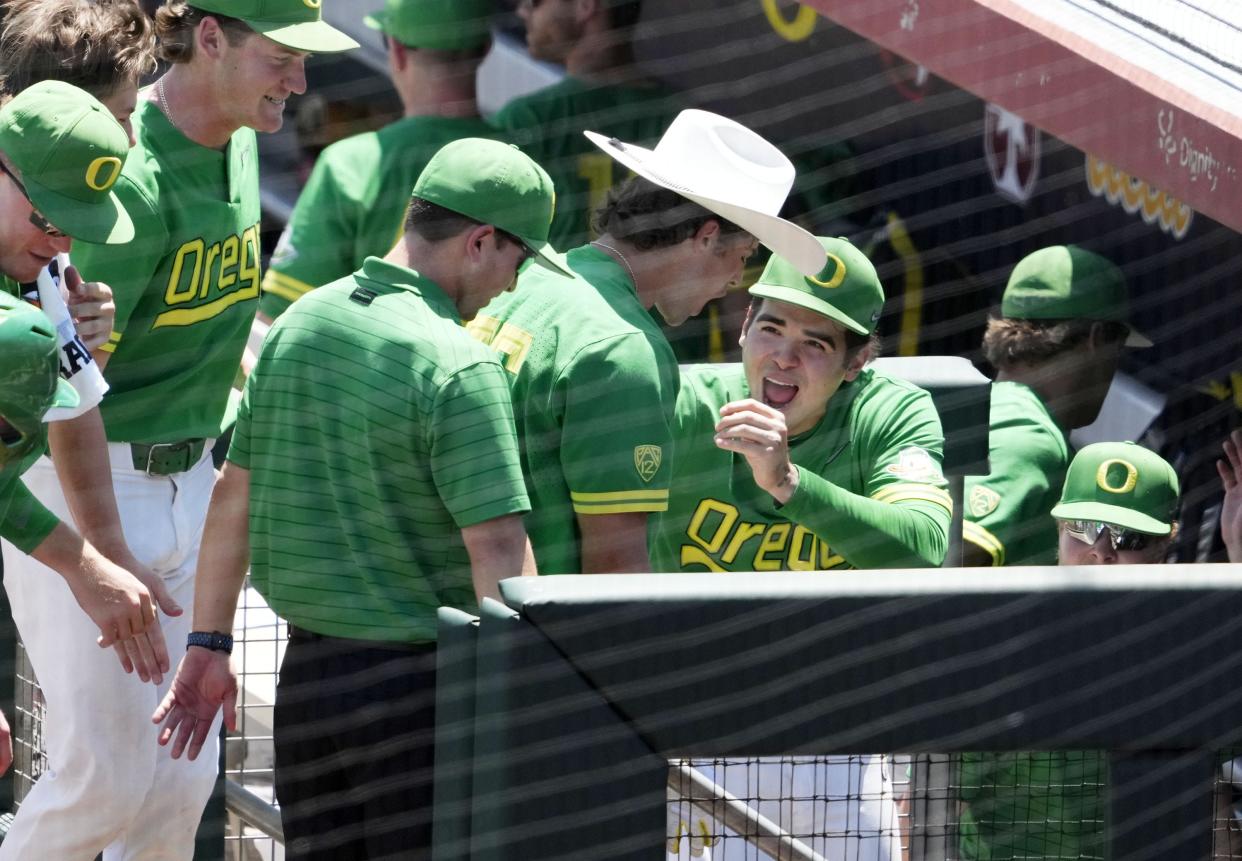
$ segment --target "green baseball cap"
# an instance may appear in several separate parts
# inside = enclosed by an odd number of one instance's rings
[[[321,9],[324,0],[190,0],[190,5],[204,12],[215,13],[239,19],[256,32],[283,46],[300,51],[320,53],[331,53],[347,51],[359,47],[355,40],[322,20]]]
[[[431,50],[463,50],[478,47],[486,43],[490,37],[490,20],[494,10],[494,0],[387,0],[385,8],[365,17],[363,23],[404,45]]]
[[[134,228],[129,216],[111,188],[119,177],[129,150],[129,136],[106,108],[90,94],[68,83],[48,80],[29,86],[0,109],[0,149],[20,174],[21,187],[35,209],[60,231],[74,238],[100,244],[123,244],[134,238]]]
[[[1042,320],[1082,319],[1120,322],[1129,325],[1129,305],[1127,289],[1120,269],[1106,258],[1074,245],[1045,247],[1024,257],[1012,271],[1003,295],[1001,310],[1002,317],[1013,319]],[[1151,347],[1150,339],[1131,328],[1125,344],[1132,347]]]
[[[542,167],[514,145],[481,138],[464,138],[446,144],[430,159],[414,185],[413,195],[516,236],[536,255],[535,260],[546,268],[563,275],[572,276],[564,257],[547,242],[555,205],[555,193],[552,181]]]
[[[71,385],[59,375],[58,346],[55,330],[46,315],[39,309],[11,295],[0,292],[0,415],[17,435],[0,440],[0,471],[29,455],[46,437],[42,420],[44,413],[53,406],[72,407],[79,405],[79,396]]]
[[[1150,534],[1168,535],[1177,516],[1179,497],[1179,484],[1177,476],[1170,464],[1153,452],[1132,442],[1106,442],[1087,445],[1077,453],[1069,466],[1061,498],[1051,513],[1055,518],[1099,521]]]
[[[868,335],[874,331],[880,317],[885,299],[883,288],[873,265],[865,255],[845,238],[816,237],[827,254],[827,263],[815,276],[804,276],[792,263],[774,254],[757,281],[749,290],[750,295],[775,300],[803,307],[832,319],[857,334]]]

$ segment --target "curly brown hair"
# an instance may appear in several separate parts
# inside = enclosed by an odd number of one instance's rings
[[[203,18],[210,16],[218,22],[230,47],[237,47],[255,32],[249,26],[239,19],[212,12],[205,12],[180,0],[176,0],[158,8],[155,17],[155,28],[160,59],[171,64],[191,62],[194,54],[194,31]]]
[[[108,98],[119,86],[137,82],[156,68],[154,31],[150,19],[135,0],[11,0],[6,5],[3,29],[0,33],[0,89],[5,97],[15,95],[35,83],[46,80],[59,80],[75,85],[101,98]]]
[[[608,234],[644,251],[673,246],[691,237],[707,222],[713,220],[719,224],[722,236],[745,233],[743,228],[676,193],[639,176],[633,176],[619,187],[609,191],[607,201],[594,213],[593,226],[598,235]]]
[[[1130,331],[1125,324],[1113,321],[1097,321],[1082,319],[1058,320],[1033,320],[1006,318],[990,318],[983,340],[983,353],[988,362],[998,369],[1019,365],[1040,363],[1072,349],[1086,342],[1097,325],[1106,341],[1124,341]]]

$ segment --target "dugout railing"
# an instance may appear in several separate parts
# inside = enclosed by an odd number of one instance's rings
[[[1240,740],[1237,634],[1242,626],[1242,572],[1235,566],[1150,566],[1120,568],[1012,569],[998,573],[960,570],[855,573],[847,575],[740,574],[558,577],[505,581],[503,603],[487,602],[479,619],[443,610],[437,707],[436,859],[657,858],[664,851],[668,762],[679,758],[845,754],[862,751],[1103,750],[1108,754],[1107,821],[1108,856],[1116,861],[1208,858],[1212,852],[1215,753]],[[934,851],[911,839],[912,859]]]

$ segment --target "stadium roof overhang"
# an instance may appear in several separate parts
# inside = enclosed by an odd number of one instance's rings
[[[803,0],[822,15],[1068,143],[1146,181],[1236,231],[1242,230],[1242,6],[1233,0],[865,0]]]

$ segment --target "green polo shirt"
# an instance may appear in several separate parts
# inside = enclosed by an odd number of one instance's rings
[[[841,385],[816,427],[790,440],[790,456],[799,471],[799,485],[783,507],[755,483],[746,457],[716,447],[714,428],[724,404],[750,397],[742,365],[697,365],[684,370],[675,423],[674,469],[668,509],[650,520],[649,541],[653,566],[658,571],[763,571],[939,565],[945,555],[952,505],[941,470],[943,432],[929,393],[913,385],[866,368],[854,381]]]
[[[260,283],[258,152],[254,130],[241,127],[222,150],[200,146],[177,130],[154,103],[141,96],[132,119],[137,143],[129,152],[121,177],[113,188],[134,221],[136,240],[124,245],[95,245],[75,241],[72,257],[85,280],[106,282],[113,291],[116,308],[115,330],[104,350],[112,353],[104,373],[110,389],[99,406],[110,442],[166,442],[218,436],[258,303]]]
[[[320,154],[264,275],[260,310],[275,320],[293,301],[313,289],[354,273],[368,256],[383,256],[392,248],[400,234],[414,183],[431,157],[447,143],[466,137],[495,137],[496,132],[479,118],[405,117],[377,131],[358,135],[333,143]]]
[[[246,385],[228,458],[250,472],[251,579],[272,609],[295,625],[321,634],[354,639],[422,643],[436,640],[436,608],[449,605],[472,613],[477,607],[462,528],[528,509],[514,433],[508,382],[494,354],[463,332],[455,306],[435,284],[413,271],[370,257],[358,273],[308,294],[278,320]]]
[[[1059,427],[1038,395],[1028,386],[1014,382],[997,382],[992,385],[989,436],[990,473],[985,476],[967,476],[964,485],[963,538],[987,551],[994,565],[1057,565],[1058,533],[1050,512],[1059,499],[1071,454],[1066,432]]]
[[[494,123],[549,173],[557,190],[558,199],[549,241],[558,249],[574,248],[590,240],[595,235],[590,228],[592,212],[605,202],[609,190],[627,178],[630,172],[585,138],[584,129],[643,146],[654,146],[680,109],[671,92],[653,82],[618,85],[593,82],[569,75],[555,84],[509,102],[494,118]]]
[[[640,302],[628,274],[611,256],[590,245],[570,250],[566,259],[577,277],[571,280],[534,266],[520,277],[517,289],[497,297],[469,325],[470,332],[501,354],[512,381],[516,423],[532,510],[526,521],[540,574],[582,572],[577,516],[660,511],[667,507],[672,420],[678,389],[678,364],[667,341]]]

